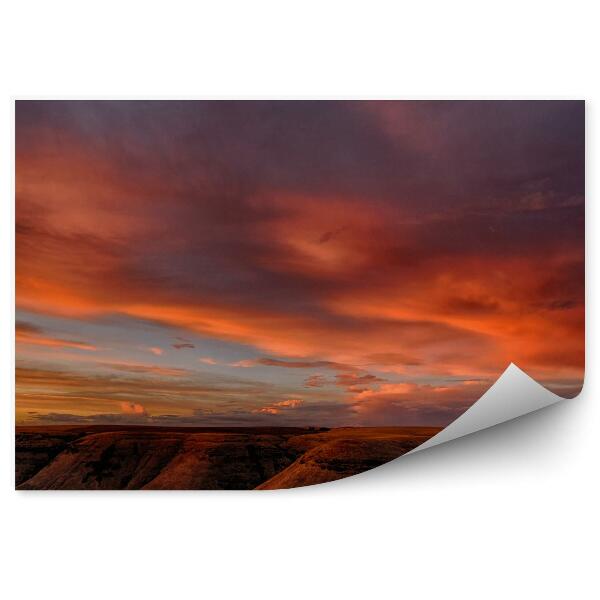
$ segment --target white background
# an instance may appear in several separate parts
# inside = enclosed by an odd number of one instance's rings
[[[598,243],[594,236],[600,225],[595,196],[598,167],[598,19],[592,2],[484,2],[446,1],[442,2],[262,1],[229,2],[21,1],[0,8],[0,75],[1,303],[0,589],[6,598],[292,598],[578,598],[598,598],[599,478],[600,384],[598,380]],[[487,432],[403,459],[364,475],[332,485],[275,493],[16,493],[13,489],[13,98],[32,97],[348,98],[582,98],[588,100],[587,227],[588,363],[585,392],[578,398]]]

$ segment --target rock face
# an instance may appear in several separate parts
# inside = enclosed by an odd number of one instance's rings
[[[223,429],[130,427],[18,428],[16,438],[16,484],[19,489],[251,489],[277,489],[303,486],[335,480],[368,470],[404,454],[436,433],[438,428],[344,428],[325,430],[294,428],[237,428]]]
[[[44,431],[42,427],[26,433],[20,432],[18,427],[16,434],[15,479],[17,486],[26,481],[42,468],[49,463],[73,441],[85,434],[69,431]]]
[[[329,482],[367,471],[392,460],[408,452],[437,433],[438,429],[428,428],[391,428],[338,428],[316,436],[305,435],[290,439],[290,445],[307,444],[308,449],[288,467],[260,485],[258,489],[285,489]]]

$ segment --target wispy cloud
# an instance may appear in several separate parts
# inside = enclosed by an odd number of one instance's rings
[[[284,360],[266,357],[255,359],[254,364],[256,365],[277,367],[295,369],[328,369],[336,371],[355,371],[357,368],[350,365],[329,361],[306,361]]]
[[[189,374],[189,370],[180,368],[170,367],[165,367],[157,365],[140,364],[124,362],[103,362],[98,365],[114,370],[137,374],[150,374],[162,376],[177,377],[181,377]]]
[[[18,321],[15,326],[15,338],[17,343],[60,348],[67,348],[90,351],[97,351],[97,346],[86,342],[66,339],[52,336],[46,334],[43,329],[32,324],[24,322]]]
[[[195,359],[196,339],[204,338],[220,359],[205,356],[201,363],[241,369],[245,377],[265,378],[264,368],[274,368],[273,380],[297,380],[295,391],[317,395],[329,407],[343,394],[350,405],[357,390],[382,392],[376,402],[397,402],[383,392],[385,382],[494,378],[513,360],[540,382],[582,381],[584,365],[584,105],[576,102],[274,102],[24,102],[16,108],[16,302],[18,310],[70,323],[67,331],[75,332],[82,323],[110,332],[109,321],[126,323],[112,345],[81,335],[43,331],[25,322],[17,328],[18,358],[33,355],[68,372],[78,358],[97,349],[111,375],[99,380],[90,363],[87,383],[76,378],[32,389],[31,374],[20,381],[18,404],[44,413],[113,414],[101,400],[141,402],[153,416],[173,402],[181,413],[186,385],[193,403],[201,396],[219,413],[213,420],[259,418],[252,410],[283,398],[264,384],[246,385],[244,399],[228,412],[219,408],[232,398],[223,384],[201,393],[202,382],[182,373]],[[165,337],[165,351],[177,356],[173,367],[137,365],[140,349],[159,357]],[[79,399],[55,411],[49,406],[61,394]],[[300,408],[270,416],[276,419],[313,410],[309,401]],[[131,346],[128,337],[142,322],[145,329]],[[199,369],[206,382],[218,369]],[[413,393],[428,398],[431,390],[418,387]],[[162,335],[153,339],[150,329],[159,327]]]
[[[342,373],[335,376],[335,384],[346,389],[348,391],[353,392],[362,391],[368,388],[374,384],[385,382],[386,380],[369,373]]]
[[[215,365],[219,364],[214,358],[210,357],[202,357],[198,359],[199,361],[205,364],[211,365]]]
[[[322,375],[318,374],[316,375],[312,375],[308,377],[304,380],[304,385],[307,387],[321,387],[326,386],[328,382],[326,377]]]
[[[283,410],[295,409],[302,405],[303,401],[300,399],[292,398],[277,402],[272,404],[255,409],[251,412],[258,413],[275,414],[279,414]]]

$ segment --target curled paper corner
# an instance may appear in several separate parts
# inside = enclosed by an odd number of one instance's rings
[[[414,453],[476,432],[499,424],[551,405],[564,399],[545,388],[528,375],[512,362],[491,387],[464,413],[440,432],[407,454]]]

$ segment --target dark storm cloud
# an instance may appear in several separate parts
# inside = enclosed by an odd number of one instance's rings
[[[531,245],[532,227],[539,245],[581,234],[582,171],[583,103],[572,102],[466,102],[380,103],[358,102],[122,102],[23,102],[17,104],[18,154],[29,156],[39,148],[76,148],[89,163],[103,164],[109,178],[119,178],[117,192],[133,211],[143,197],[143,211],[161,220],[166,232],[159,239],[144,237],[137,253],[127,255],[128,271],[141,279],[154,280],[189,293],[234,294],[242,302],[255,302],[322,314],[317,298],[354,281],[272,269],[270,260],[279,245],[257,232],[257,225],[267,224],[294,209],[305,195],[331,196],[369,199],[384,203],[392,211],[410,212],[416,220],[413,226],[388,231],[386,242],[370,247],[370,257],[356,273],[361,282],[375,277],[373,268],[407,274],[434,256],[476,251],[492,254],[503,252],[516,254]],[[321,232],[319,241],[331,243],[338,236],[365,236],[341,222],[336,229]],[[254,200],[265,195],[301,195],[275,205]],[[396,131],[395,121],[409,121],[409,127]],[[409,244],[398,242],[408,234],[412,238]],[[426,226],[418,224],[426,216]]]
[[[500,187],[550,180],[557,193],[583,194],[581,182],[584,102],[313,102],[309,101],[289,102],[133,102],[127,101],[105,102],[78,101],[74,102],[18,102],[17,115],[21,146],[34,146],[40,133],[58,140],[84,139],[92,152],[111,152],[134,175],[153,166],[173,176],[184,188],[205,181],[188,167],[212,171],[217,176],[233,172],[236,180],[264,182],[266,186],[323,193],[375,193],[401,191],[407,180],[423,183],[425,179],[445,180],[445,191],[474,186]],[[409,124],[399,130],[395,125],[399,120]],[[566,164],[572,170],[559,168]]]

